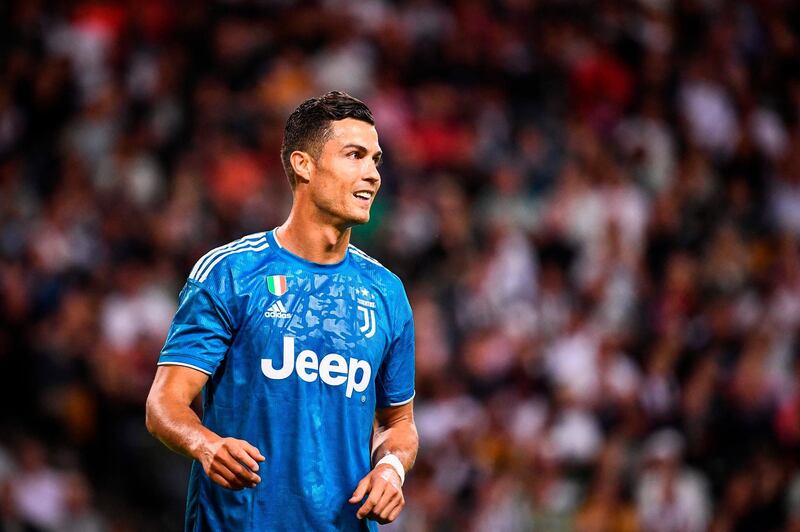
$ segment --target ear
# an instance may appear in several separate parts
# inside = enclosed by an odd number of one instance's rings
[[[295,150],[290,154],[290,162],[297,178],[300,181],[306,182],[310,181],[312,172],[314,168],[314,162],[312,157],[306,152]]]

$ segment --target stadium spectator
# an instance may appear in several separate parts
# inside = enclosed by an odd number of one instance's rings
[[[279,160],[280,134],[288,112],[310,95],[348,87],[374,109],[385,153],[382,191],[370,225],[354,232],[354,241],[405,279],[418,325],[417,410],[421,442],[417,465],[405,484],[409,498],[395,530],[500,529],[656,530],[674,515],[713,530],[800,530],[798,409],[800,289],[800,9],[796,2],[738,0],[392,1],[120,2],[9,2],[0,6],[0,409],[0,448],[13,449],[16,434],[30,434],[45,447],[37,466],[47,480],[46,503],[26,517],[44,527],[67,522],[70,504],[99,529],[175,530],[182,521],[186,468],[150,442],[141,427],[145,394],[166,322],[186,273],[207,248],[282,222],[290,205]],[[21,493],[22,454],[7,452],[0,516],[17,524],[29,493]],[[86,480],[90,495],[64,504],[62,480],[75,472]],[[682,495],[671,504],[664,498],[674,487]]]

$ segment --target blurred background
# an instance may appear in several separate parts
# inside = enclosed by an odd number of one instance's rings
[[[181,529],[189,461],[163,448],[144,428],[143,405],[180,289],[196,259],[215,245],[282,223],[292,198],[278,156],[285,119],[303,99],[333,89],[346,90],[371,105],[385,154],[383,185],[370,224],[355,231],[354,242],[405,279],[417,327],[417,419],[422,448],[406,487],[407,507],[391,531],[799,531],[800,516],[800,3],[787,0],[546,0],[179,1],[17,0],[0,7],[0,531],[169,531]]]

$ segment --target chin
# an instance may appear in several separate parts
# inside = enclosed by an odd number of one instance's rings
[[[340,221],[337,225],[347,228],[355,226],[363,225],[369,222],[370,218],[369,213],[357,213],[349,212],[351,213],[343,214],[337,216]]]
[[[366,216],[358,217],[353,218],[350,223],[352,225],[363,225],[369,222],[371,216],[367,215]]]
[[[354,209],[350,210],[349,215],[351,222],[355,225],[360,225],[368,223],[370,221],[371,205],[365,208],[360,205]]]
[[[348,224],[349,226],[362,225],[368,223],[370,219],[370,215],[368,211],[367,213],[354,213],[349,217]]]

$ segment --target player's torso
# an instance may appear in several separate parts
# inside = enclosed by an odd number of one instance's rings
[[[398,287],[389,273],[359,252],[349,252],[342,263],[328,267],[309,263],[286,252],[268,232],[263,243],[256,234],[243,244],[233,244],[198,264],[198,279],[205,282],[209,293],[220,299],[220,318],[230,325],[233,335],[223,340],[230,345],[204,388],[203,424],[218,434],[248,440],[266,457],[259,470],[262,481],[256,488],[239,491],[224,490],[209,480],[197,463],[193,468],[187,516],[187,530],[363,530],[366,523],[355,518],[356,506],[347,501],[361,478],[369,471],[371,434],[376,404],[376,378],[395,335],[391,324]]]
[[[267,260],[246,275],[235,278],[235,293],[240,321],[231,347],[213,380],[213,403],[226,408],[248,408],[256,400],[300,402],[309,407],[318,403],[332,409],[363,410],[371,418],[375,405],[374,381],[388,345],[390,335],[387,299],[378,283],[356,268],[309,270],[289,261]]]

